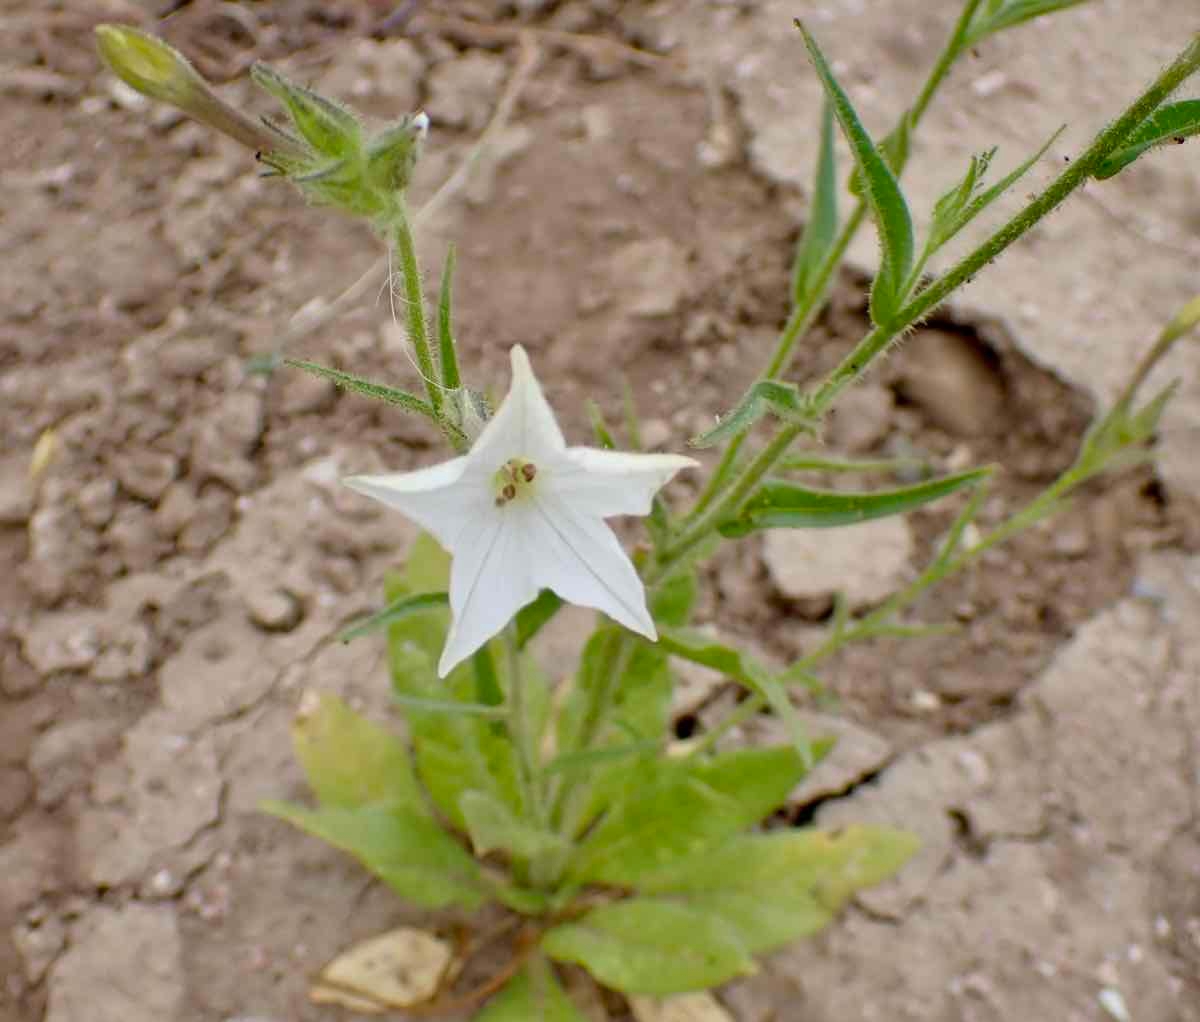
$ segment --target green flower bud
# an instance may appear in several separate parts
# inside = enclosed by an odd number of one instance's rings
[[[130,26],[103,24],[95,29],[97,48],[104,62],[123,82],[144,95],[168,103],[188,112],[198,109],[210,91],[208,85],[185,57],[162,40]]]

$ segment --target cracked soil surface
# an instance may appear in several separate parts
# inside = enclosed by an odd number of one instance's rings
[[[414,421],[295,373],[247,374],[297,308],[346,288],[379,254],[368,233],[258,177],[247,153],[116,85],[92,56],[91,27],[107,19],[154,26],[158,0],[10,0],[0,15],[7,53],[0,74],[0,246],[7,256],[0,280],[0,1020],[18,1022],[313,1022],[339,1017],[306,1001],[307,977],[342,947],[404,921],[422,921],[342,856],[256,812],[261,799],[301,794],[287,731],[301,692],[316,686],[388,714],[379,645],[333,643],[337,627],[376,604],[384,570],[402,559],[411,531],[336,484],[341,474],[432,461],[438,440]],[[827,933],[780,954],[720,995],[739,1022],[1110,1020],[1119,1004],[1138,1022],[1200,1021],[1200,461],[1200,348],[1191,345],[1162,370],[1184,381],[1163,428],[1160,463],[1094,484],[1055,522],[1029,531],[920,603],[920,619],[960,623],[953,636],[851,647],[822,674],[835,703],[813,719],[842,736],[837,751],[796,795],[788,818],[828,825],[880,819],[918,832],[923,849],[896,881],[869,892]],[[783,321],[790,252],[804,219],[819,104],[789,20],[805,13],[873,130],[882,132],[917,85],[957,11],[953,0],[626,2],[611,0],[460,0],[447,4],[284,0],[238,5],[192,0],[161,28],[239,103],[266,112],[243,71],[264,58],[382,117],[423,105],[434,126],[415,192],[426,197],[464,158],[517,64],[519,29],[532,26],[537,63],[482,166],[422,239],[429,277],[450,237],[459,245],[458,326],[472,380],[500,386],[510,344],[525,343],[574,439],[587,437],[586,397],[620,422],[623,375],[632,385],[650,444],[676,450],[740,394]],[[1189,146],[1149,159],[1061,211],[902,347],[836,413],[827,439],[838,454],[918,454],[944,470],[992,460],[1004,466],[982,521],[999,522],[1067,465],[1097,403],[1109,399],[1154,330],[1197,290],[1200,190],[1195,151]],[[1072,124],[1028,179],[1034,190],[1197,28],[1193,0],[1163,0],[1146,20],[1143,0],[1101,0],[985,44],[956,73],[919,133],[910,194],[924,211],[974,152],[1000,142],[1003,166],[1035,149],[1064,118]],[[730,545],[710,569],[702,618],[777,660],[811,647],[830,608],[816,554],[863,607],[913,575],[955,512],[941,505],[888,532]],[[353,310],[298,340],[292,353],[382,379],[409,379],[385,305],[371,293]],[[829,308],[795,360],[793,379],[812,379],[860,337],[873,240],[865,231]],[[678,729],[702,728],[727,695],[715,678],[683,670]],[[32,447],[50,429],[56,450],[36,485],[27,476]]]

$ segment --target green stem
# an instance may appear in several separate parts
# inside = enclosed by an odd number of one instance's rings
[[[735,514],[756,485],[785,453],[792,443],[805,429],[805,425],[789,423],[785,425],[745,467],[737,478],[721,496],[704,511],[683,527],[679,536],[665,547],[648,572],[646,581],[649,585],[665,576],[667,568],[697,545],[725,519]]]
[[[523,678],[515,626],[511,624],[505,629],[504,636],[508,672],[507,727],[517,755],[517,775],[526,814],[544,828],[546,823],[545,808],[540,791],[540,781],[537,766],[538,760],[527,725]]]
[[[781,375],[789,363],[798,340],[807,335],[826,303],[829,287],[845,253],[867,214],[867,204],[860,199],[826,254],[803,306],[794,306],[762,378],[772,379]],[[982,0],[967,0],[954,29],[911,108],[902,116],[908,120],[910,131],[915,129],[956,59],[960,56],[969,26]],[[691,513],[693,517],[704,511],[716,497],[732,474],[747,434],[743,433],[734,437],[726,447],[717,466],[699,497]],[[894,169],[898,176],[904,170],[902,164]]]
[[[1125,112],[1098,136],[1083,154],[1040,194],[987,240],[919,294],[888,323],[876,326],[833,371],[813,396],[813,413],[818,416],[827,409],[842,391],[861,376],[872,362],[906,329],[927,316],[953,292],[1009,247],[1090,178],[1106,157],[1185,80],[1200,67],[1200,38],[1196,38]]]
[[[406,207],[401,199],[399,208],[392,225],[392,234],[403,282],[409,341],[412,345],[418,370],[422,378],[431,405],[440,419],[443,400],[442,391],[429,340],[421,275]]]

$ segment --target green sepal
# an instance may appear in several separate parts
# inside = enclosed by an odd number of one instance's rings
[[[729,538],[741,537],[753,532],[773,528],[816,528],[839,527],[909,512],[962,489],[975,486],[993,472],[992,468],[987,466],[897,489],[858,493],[811,489],[791,482],[775,480],[768,481],[759,488],[737,515],[719,526],[720,533]]]
[[[365,159],[366,163],[365,178],[370,189],[379,193],[383,204],[386,208],[386,197],[406,190],[410,182],[421,148],[428,122],[424,114],[407,115],[370,138],[366,146]]]
[[[319,155],[336,160],[353,160],[357,158],[362,144],[362,128],[357,117],[341,105],[291,81],[270,66],[256,62],[250,69],[251,79],[260,87],[272,95],[285,107],[298,134]]]

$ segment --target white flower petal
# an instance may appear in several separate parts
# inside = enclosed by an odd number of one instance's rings
[[[493,472],[511,457],[522,457],[538,465],[560,456],[565,449],[565,441],[552,411],[532,370],[524,349],[519,344],[511,350],[512,377],[508,394],[473,446],[468,457],[479,466]]]
[[[518,610],[536,598],[539,588],[532,576],[531,539],[529,534],[535,509],[528,506],[508,506],[499,512],[493,507],[489,516],[479,518],[471,531],[464,533],[453,550],[449,596],[452,613],[452,623],[438,667],[439,676],[444,677],[460,662],[472,654],[506,626]]]
[[[481,482],[470,469],[469,457],[459,457],[440,464],[410,472],[348,477],[343,484],[400,511],[433,535],[448,550],[452,551],[461,533],[475,526],[482,508],[491,503],[492,498],[485,483]]]
[[[655,625],[646,605],[644,586],[632,563],[609,527],[599,518],[580,513],[560,499],[548,494],[539,494],[534,503],[539,516],[536,534],[532,535],[525,555],[531,563],[531,574],[537,586],[551,589],[567,602],[600,610],[619,623],[651,640],[657,640]]]
[[[653,495],[681,469],[699,466],[695,459],[669,454],[644,454],[617,452],[584,447],[572,447],[565,452],[565,457],[546,467],[543,486],[557,497],[582,512],[604,518],[616,515],[646,515],[650,512]]]

